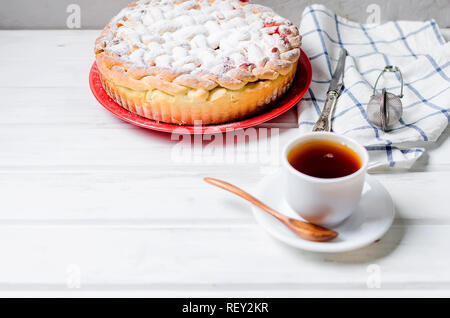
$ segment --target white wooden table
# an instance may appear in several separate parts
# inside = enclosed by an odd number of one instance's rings
[[[382,173],[376,176],[390,192],[395,202],[397,217],[392,228],[381,241],[361,250],[342,254],[317,254],[295,250],[275,241],[256,224],[247,203],[201,181],[204,176],[223,178],[250,190],[267,172],[259,164],[243,163],[181,163],[172,161],[171,153],[175,144],[167,134],[152,132],[129,125],[114,117],[97,103],[88,88],[88,73],[93,60],[93,42],[99,31],[0,31],[0,70],[0,295],[133,296],[371,296],[450,295],[450,151],[449,128],[409,173]],[[369,288],[372,267],[380,270],[380,288]],[[280,147],[297,133],[295,129],[280,130]]]

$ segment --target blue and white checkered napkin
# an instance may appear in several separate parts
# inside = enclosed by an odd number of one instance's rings
[[[424,145],[428,142],[434,142],[447,126],[450,120],[450,43],[446,44],[435,22],[412,22],[406,21],[390,22],[377,25],[365,25],[352,22],[338,16],[321,5],[311,5],[304,10],[300,28],[303,39],[302,47],[311,60],[313,71],[312,85],[299,106],[299,126],[302,131],[310,131],[318,117],[324,104],[331,76],[335,68],[341,46],[348,50],[344,80],[344,88],[337,105],[333,121],[333,131],[355,138],[369,149],[372,167],[409,168],[425,152]],[[379,129],[368,121],[366,109],[376,79],[386,65],[397,65],[401,70],[405,79],[404,96],[402,100],[404,113],[400,121],[386,133]],[[388,91],[398,95],[400,91],[400,82],[394,73],[385,73],[378,85],[378,89],[385,87]]]

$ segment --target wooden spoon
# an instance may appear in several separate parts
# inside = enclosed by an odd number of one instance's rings
[[[323,242],[331,240],[337,237],[338,233],[332,230],[316,225],[291,218],[284,215],[272,209],[248,193],[237,187],[229,183],[213,178],[203,178],[206,182],[233,193],[243,198],[276,218],[284,224],[295,233],[305,240]]]

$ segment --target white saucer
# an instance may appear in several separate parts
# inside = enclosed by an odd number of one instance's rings
[[[351,217],[333,228],[340,235],[335,239],[328,242],[314,242],[303,240],[295,234],[280,222],[265,212],[253,206],[252,208],[254,216],[259,224],[271,235],[277,239],[289,245],[300,249],[317,252],[344,252],[360,248],[371,244],[379,239],[385,234],[392,224],[395,215],[393,202],[387,190],[373,177],[367,175],[361,200],[356,210]],[[259,185],[255,195],[270,207],[286,215],[294,218],[301,219],[289,206],[284,199],[281,184],[284,184],[280,170],[277,174],[271,175],[264,178]],[[299,192],[299,196],[303,195]]]

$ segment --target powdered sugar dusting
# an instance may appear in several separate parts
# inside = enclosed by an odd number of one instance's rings
[[[280,54],[297,48],[290,43],[289,37],[298,35],[298,30],[293,24],[266,7],[237,0],[186,0],[142,0],[122,10],[111,22],[103,38],[103,50],[119,58],[123,61],[141,67],[155,67],[169,68],[179,73],[210,73],[225,75],[230,69],[237,68],[241,65],[255,65],[262,66],[269,59],[280,58]]]

